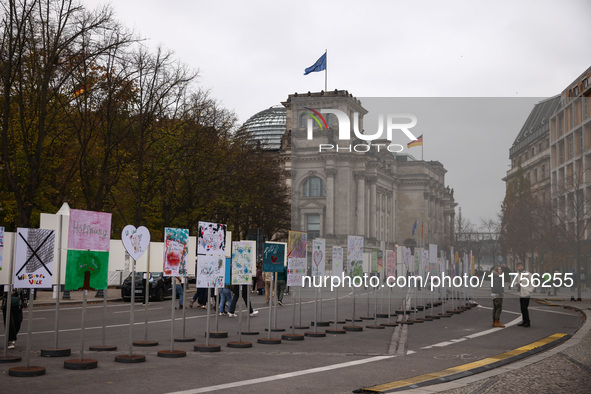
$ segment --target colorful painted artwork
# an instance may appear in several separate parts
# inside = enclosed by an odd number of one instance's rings
[[[335,246],[333,247],[332,266],[332,275],[341,277],[343,273],[343,248]]]
[[[421,271],[421,274],[424,275],[428,272],[429,268],[429,251],[426,249],[422,249]]]
[[[364,240],[364,236],[353,236],[349,235],[348,238],[347,253],[348,273],[353,277],[363,277],[363,260]]]
[[[378,269],[378,251],[376,250],[372,250],[371,253],[371,268],[370,272],[372,273],[376,273],[379,272]]]
[[[232,272],[231,281],[233,285],[247,285],[252,283],[252,276],[256,274],[256,267],[253,271],[253,262],[256,262],[255,249],[251,242],[246,241],[244,242],[232,242],[232,258],[231,262]]]
[[[403,262],[407,270],[410,271],[412,270],[411,261],[412,263],[411,257],[412,259],[411,249],[407,247],[403,246]]]
[[[349,235],[348,238],[347,252],[347,256],[348,260],[363,260],[364,242],[364,236],[353,236]]]
[[[290,229],[288,240],[288,257],[306,258],[307,254],[307,232],[291,231]]]
[[[392,250],[386,250],[386,276],[391,277],[395,277],[396,275],[396,271],[397,259],[396,252]]]
[[[108,280],[108,268],[109,252],[100,251],[67,250],[67,259],[65,283],[65,290],[77,290],[82,289],[91,290],[106,289]]]
[[[111,219],[111,213],[89,211],[72,209],[70,212],[70,217],[68,237],[68,249],[109,251],[110,245]]]
[[[187,276],[187,263],[189,231],[189,229],[173,228],[165,228],[164,235],[165,244],[164,247],[164,261],[163,276]]]
[[[226,224],[222,224],[206,222],[199,222],[198,226],[197,249],[198,247],[197,253],[200,255],[206,254],[207,255],[219,255],[224,256],[226,248],[226,234],[227,228]]]
[[[438,253],[438,249],[436,244],[429,244],[429,254],[430,264],[435,264],[437,263]]]
[[[286,243],[266,242],[263,247],[263,272],[281,272],[284,268],[286,262],[285,258],[287,245]]]
[[[225,276],[225,257],[222,256],[199,255],[197,261],[196,286],[198,288],[219,288],[224,286]]]
[[[323,239],[317,238],[313,240],[312,257],[312,276],[323,276],[325,272],[325,240]]]
[[[230,258],[225,258],[225,268],[224,273],[225,271],[224,281],[224,285],[231,285],[232,277],[232,259]]]
[[[306,275],[307,267],[307,263],[306,258],[298,257],[289,257],[288,259],[287,282],[287,286],[300,287],[302,286],[302,277]]]
[[[149,231],[145,226],[141,226],[136,229],[136,227],[132,225],[128,225],[123,229],[121,237],[124,247],[133,260],[136,261],[147,251],[150,243],[150,235]]]
[[[13,283],[15,288],[52,288],[52,282],[54,259],[55,237],[55,230],[39,229],[17,228],[16,238],[16,254],[14,264],[14,277]]]

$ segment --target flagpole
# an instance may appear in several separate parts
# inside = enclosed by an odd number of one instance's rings
[[[327,49],[325,49],[325,60],[326,64],[325,69],[325,92],[327,92]]]
[[[424,161],[424,157],[423,153],[424,147],[424,137],[423,140],[421,144],[421,160]]]

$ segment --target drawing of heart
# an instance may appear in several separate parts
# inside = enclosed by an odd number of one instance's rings
[[[271,256],[271,260],[273,264],[277,262],[277,256]]]
[[[149,231],[146,227],[142,226],[136,229],[134,225],[127,225],[122,232],[122,242],[126,251],[127,251],[134,261],[137,261],[144,253],[147,250],[150,243],[150,235]]]
[[[317,251],[314,251],[313,258],[314,264],[318,267],[321,262],[322,262],[323,258],[323,252],[319,250],[315,250]]]

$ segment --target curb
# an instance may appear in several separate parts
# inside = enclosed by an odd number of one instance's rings
[[[584,307],[583,309],[570,305],[553,304],[553,306],[574,310],[582,314],[584,321],[581,327],[571,336],[566,340],[559,344],[551,348],[520,360],[516,360],[512,363],[504,366],[499,366],[495,368],[475,375],[460,377],[456,380],[443,383],[439,382],[430,386],[419,388],[407,388],[405,392],[419,394],[434,393],[463,388],[467,385],[485,380],[492,377],[516,370],[543,360],[579,344],[583,339],[591,333],[591,319],[589,319],[591,307]],[[535,301],[542,301],[536,298]]]
[[[366,388],[359,389],[352,392],[357,393],[389,393],[425,387],[453,381],[485,372],[527,358],[531,356],[545,351],[567,341],[572,336],[565,334],[555,334],[544,339],[501,354],[466,364],[410,378]],[[463,370],[469,366],[475,366],[470,368]],[[414,384],[412,380],[418,380]]]

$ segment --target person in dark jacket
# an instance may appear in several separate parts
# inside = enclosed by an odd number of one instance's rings
[[[16,345],[17,336],[23,320],[23,314],[22,310],[28,305],[29,294],[28,290],[20,289],[14,289],[9,297],[7,297],[7,293],[4,292],[3,286],[1,286],[2,304],[2,308],[4,324],[6,327],[7,307],[7,302],[11,302],[10,319],[8,333],[8,342],[7,349],[14,349]]]
[[[247,294],[247,285],[233,285],[232,292],[233,294],[229,308],[228,315],[230,317],[235,317],[238,315],[235,313],[237,304],[240,297],[240,287],[242,287],[242,297],[244,301],[245,305],[247,305],[249,309],[250,316],[255,316],[259,312],[253,309],[252,304],[248,303]]]
[[[257,264],[256,277],[256,286],[258,293],[258,295],[262,295],[264,294],[265,284],[263,278],[262,270],[262,266],[259,262],[259,264]]]
[[[493,299],[493,327],[503,328],[505,327],[500,321],[500,317],[502,310],[503,299],[504,291],[503,281],[504,277],[502,277],[503,271],[502,267],[496,266],[493,270],[491,274],[491,295]]]

